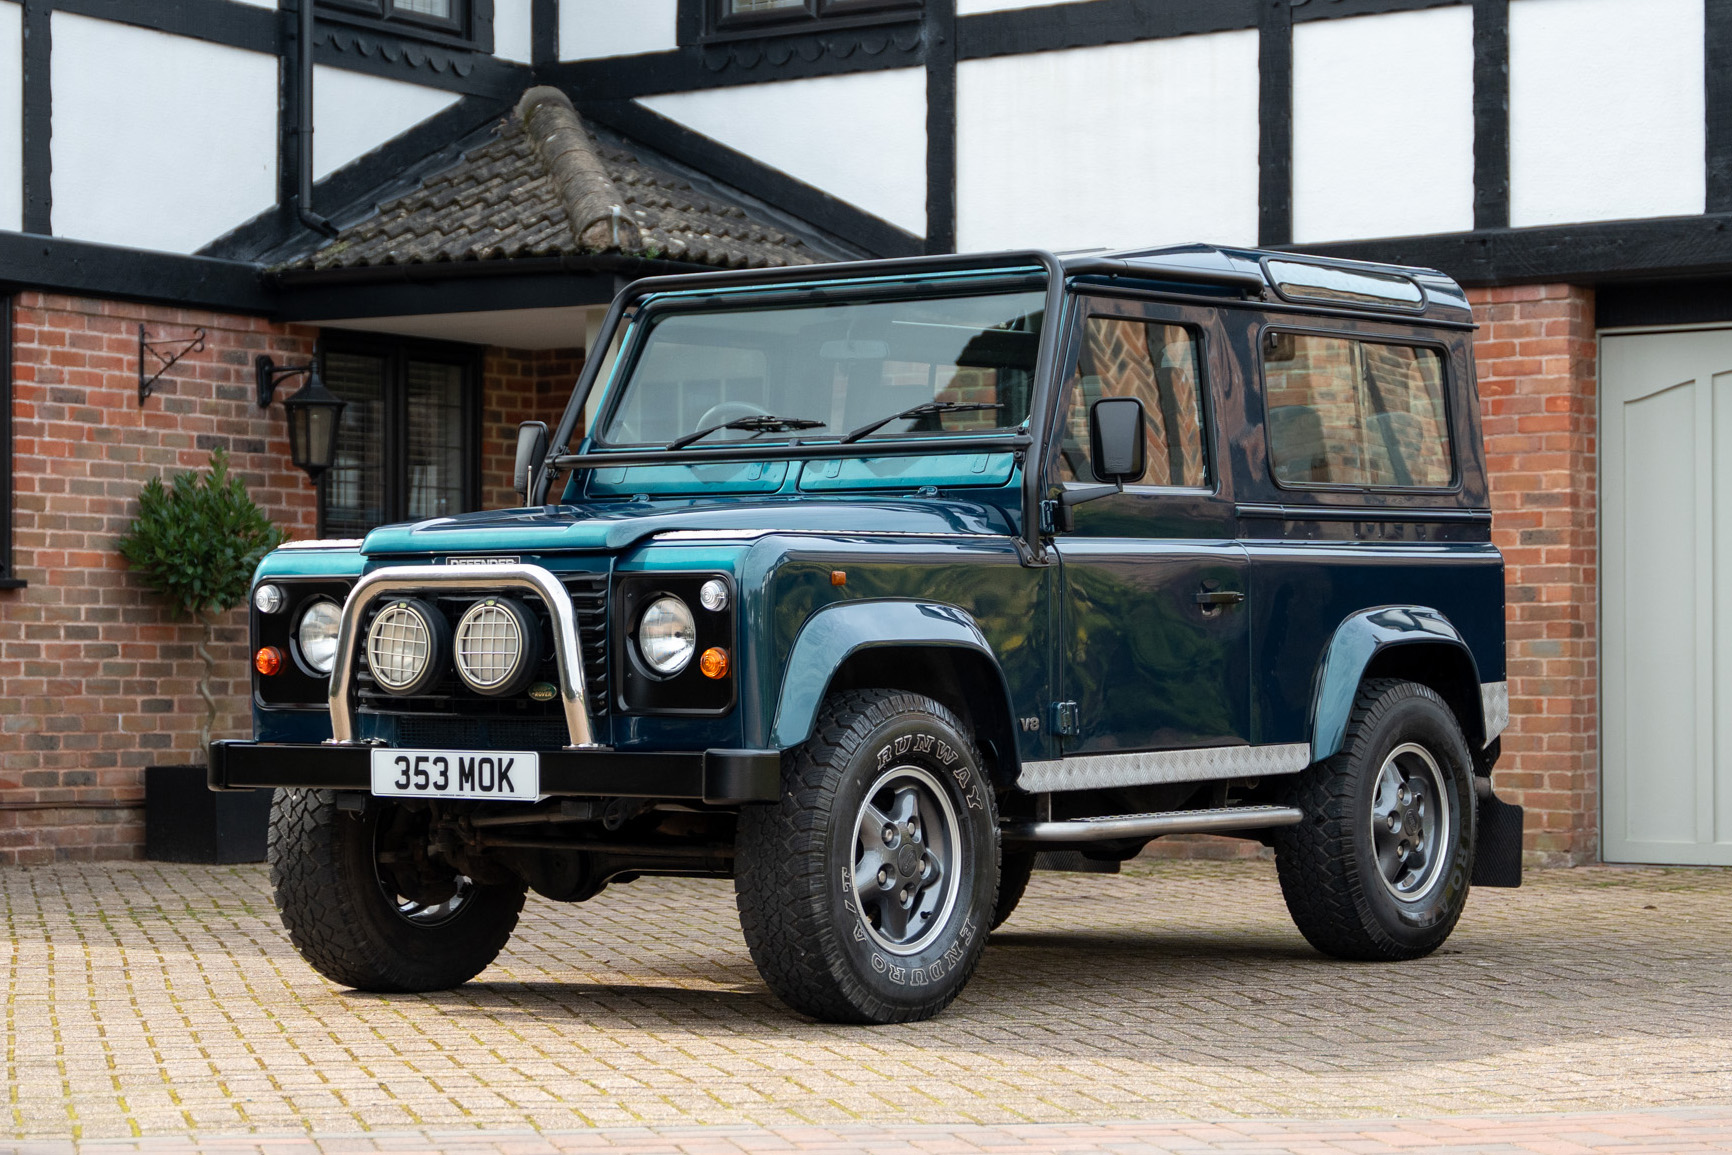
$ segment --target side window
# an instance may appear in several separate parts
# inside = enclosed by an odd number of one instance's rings
[[[1423,488],[1445,488],[1453,481],[1453,460],[1445,400],[1443,355],[1435,349],[1306,334],[1272,333],[1266,341],[1264,357],[1268,432],[1274,476],[1281,484]]]
[[[1092,316],[1087,319],[1077,372],[1067,387],[1061,427],[1063,431],[1058,469],[1059,481],[1095,481],[1088,459],[1088,407],[1101,398],[1134,397],[1142,402],[1147,419],[1146,473],[1141,485],[1199,487],[1209,483],[1204,440],[1205,425],[1198,342],[1192,331],[1182,326],[1113,316]]]

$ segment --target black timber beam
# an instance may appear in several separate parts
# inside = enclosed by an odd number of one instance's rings
[[[275,310],[276,296],[264,282],[259,266],[250,263],[118,247],[25,233],[0,232],[0,284],[55,292],[161,303],[233,313],[268,315]]]
[[[1478,230],[1466,233],[1284,246],[1293,250],[1346,258],[1437,268],[1467,286],[1552,282],[1597,283],[1715,275],[1732,272],[1732,212],[1700,216],[1615,221],[1531,228]]]

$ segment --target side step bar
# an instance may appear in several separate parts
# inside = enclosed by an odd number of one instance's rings
[[[1246,806],[1105,817],[1089,819],[1006,823],[1001,830],[1005,843],[1044,844],[1068,844],[1151,837],[1168,834],[1222,832],[1296,825],[1304,816],[1297,808],[1274,806]]]

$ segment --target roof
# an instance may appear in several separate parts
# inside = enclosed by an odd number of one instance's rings
[[[845,262],[798,270],[762,273],[748,268],[659,277],[637,282],[637,293],[705,292],[727,285],[809,283],[891,277],[915,277],[953,272],[1034,274],[1037,269],[1059,270],[1067,278],[1131,281],[1172,291],[1256,299],[1284,309],[1359,314],[1386,319],[1409,319],[1444,325],[1472,326],[1472,315],[1465,293],[1455,281],[1437,270],[1310,255],[1302,252],[1235,248],[1200,243],[1151,248],[1102,249],[1054,254],[1032,249]]]
[[[650,153],[623,138],[585,123],[564,93],[549,87],[530,88],[512,113],[450,165],[423,177],[415,189],[380,204],[376,211],[315,250],[279,267],[288,270],[319,270],[452,262],[612,254],[691,263],[726,270],[814,264],[837,256],[812,235],[799,235],[774,211]]]

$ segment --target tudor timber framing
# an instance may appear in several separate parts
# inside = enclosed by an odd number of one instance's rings
[[[321,21],[322,39],[314,51],[318,64],[465,94],[502,97],[529,86],[529,67],[492,57],[492,0],[473,0],[477,7],[475,19],[479,32],[474,48],[349,24],[338,18]],[[263,54],[277,55],[293,37],[293,5],[279,11],[234,0],[23,0],[28,7],[65,12]]]
[[[488,91],[421,126],[371,159],[320,182],[321,204],[352,204],[378,187],[371,182],[449,129],[455,140],[480,110],[536,77],[571,91],[594,118],[867,251],[891,255],[942,245],[954,212],[954,99],[955,66],[970,59],[1258,27],[1272,29],[1285,44],[1265,48],[1265,64],[1291,64],[1291,42],[1281,29],[1296,22],[1461,5],[1474,12],[1475,231],[1468,233],[1310,245],[1314,250],[1434,264],[1472,284],[1563,279],[1591,282],[1716,274],[1729,268],[1725,237],[1732,208],[1732,67],[1732,0],[1706,0],[1708,216],[1508,230],[1508,0],[1095,0],[933,21],[934,3],[918,25],[889,24],[876,32],[919,31],[918,41],[889,45],[878,53],[767,56],[752,68],[720,63],[697,48],[600,60],[557,62],[552,0],[532,0],[536,68],[486,59],[491,78],[472,73],[464,86]],[[933,236],[925,242],[822,192],[650,112],[630,98],[649,93],[733,86],[801,76],[832,75],[921,66],[928,72],[928,206]],[[25,228],[47,232],[49,219],[47,14],[58,8],[222,42],[257,39],[281,14],[230,0],[23,0],[27,30],[35,24],[43,34],[25,42]],[[43,266],[47,278],[99,292],[102,270],[113,272],[116,295],[192,301],[226,276],[150,254],[95,257],[104,247],[32,240],[0,246],[0,257],[46,243],[56,258]],[[1265,70],[1262,85],[1260,233],[1265,244],[1285,241],[1291,217],[1291,80],[1277,68]],[[284,241],[253,223],[210,246],[212,255],[254,256],[261,241]],[[136,269],[163,260],[162,292],[148,292]],[[239,310],[269,311],[257,294],[253,289]]]

